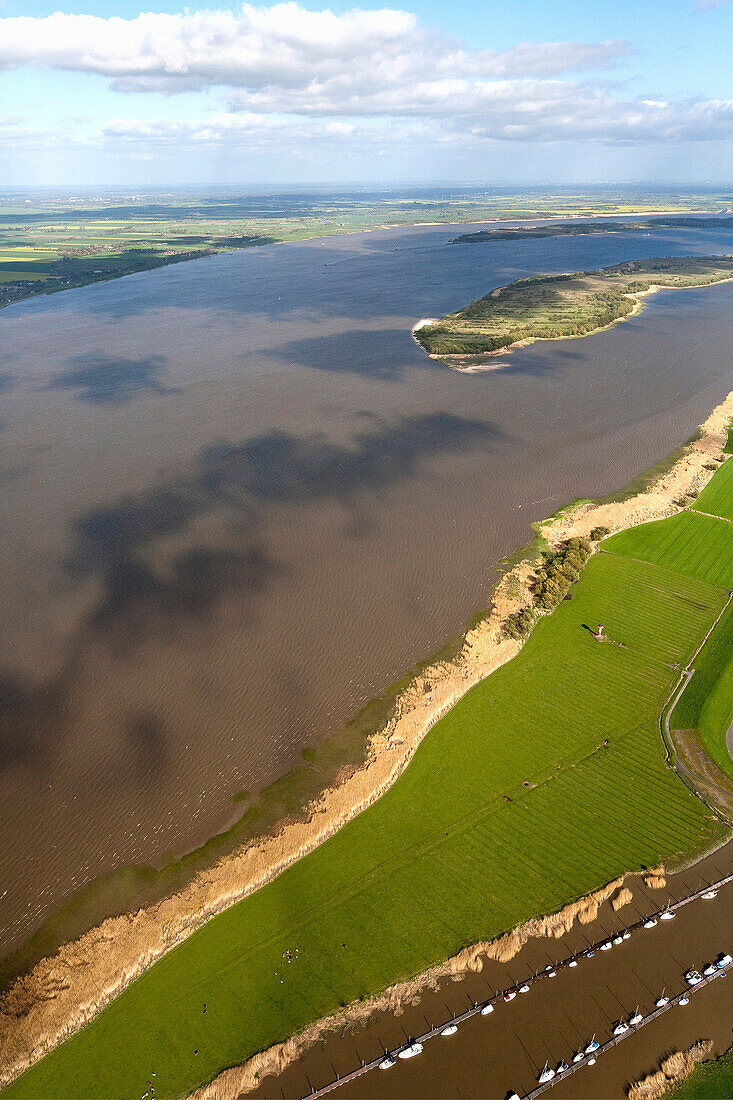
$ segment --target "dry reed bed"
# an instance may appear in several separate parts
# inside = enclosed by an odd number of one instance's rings
[[[630,1086],[627,1092],[628,1100],[656,1100],[668,1092],[674,1085],[688,1077],[699,1063],[708,1058],[713,1048],[713,1042],[709,1040],[700,1040],[685,1052],[675,1052],[662,1061],[660,1069]]]
[[[502,625],[508,615],[529,603],[533,563],[524,559],[497,584],[489,615],[466,634],[459,657],[452,663],[440,662],[423,670],[398,698],[392,719],[370,739],[366,764],[308,805],[306,816],[224,858],[198,876],[186,889],[155,905],[121,917],[109,919],[40,963],[16,982],[0,1000],[0,1086],[8,1082],[91,1019],[159,957],[191,935],[204,922],[261,887],[314,848],[381,796],[406,768],[427,732],[468,690],[519,652],[520,643],[503,636]],[[688,492],[698,492],[712,475],[704,465],[721,456],[733,410],[733,391],[702,425],[700,434],[670,470],[645,491],[617,504],[583,504],[542,525],[541,532],[553,546],[572,535],[587,535],[593,527],[603,525],[614,531],[678,512],[677,499]]]

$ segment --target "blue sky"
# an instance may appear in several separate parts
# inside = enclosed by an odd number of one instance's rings
[[[67,4],[42,0],[0,0],[0,178],[7,184],[82,185],[347,182],[583,183],[587,182],[728,183],[733,175],[733,0],[453,0],[416,0],[406,4],[321,2],[183,6],[168,0],[152,0],[143,7],[132,0],[81,0]]]

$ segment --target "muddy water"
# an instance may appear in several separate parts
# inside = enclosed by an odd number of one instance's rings
[[[176,266],[15,306],[0,312],[0,828],[3,839],[0,904],[3,950],[20,942],[80,886],[111,869],[187,851],[235,819],[242,807],[235,794],[257,790],[299,760],[302,747],[322,737],[456,630],[487,598],[496,561],[531,536],[530,524],[573,496],[611,491],[679,445],[731,387],[731,286],[657,295],[641,317],[595,338],[532,347],[512,356],[507,370],[467,377],[428,361],[409,336],[416,318],[440,314],[520,275],[604,265],[636,255],[733,250],[733,234],[674,233],[450,247],[451,229],[425,227],[258,249]]]
[[[683,974],[690,966],[701,968],[733,945],[733,884],[725,886],[714,901],[696,901],[678,911],[675,919],[638,932],[618,947],[581,961],[577,968],[558,971],[556,979],[542,981],[510,1003],[500,1003],[490,1017],[475,1016],[461,1025],[456,1035],[429,1040],[421,1056],[383,1071],[375,1070],[332,1092],[334,1099],[488,1097],[501,1100],[515,1090],[522,1097],[534,1087],[546,1060],[553,1068],[595,1037],[601,1044],[611,1037],[615,1022],[639,1009],[646,1016],[664,989],[672,997],[684,988]],[[488,960],[482,972],[457,982],[448,981],[400,1015],[378,1013],[368,1024],[331,1035],[278,1078],[266,1078],[254,1096],[265,1098],[302,1097],[367,1061],[496,993],[601,940],[675,900],[698,890],[701,885],[731,872],[733,844],[729,844],[697,866],[668,880],[667,890],[649,891],[638,878],[630,881],[634,899],[616,914],[607,902],[593,923],[575,928],[560,941],[532,941],[507,966]],[[657,1069],[660,1060],[674,1050],[687,1049],[700,1038],[713,1039],[717,1055],[733,1042],[733,979],[729,975],[694,994],[686,1007],[676,1006],[598,1059],[594,1067],[585,1066],[546,1094],[558,1100],[625,1097],[628,1084]]]

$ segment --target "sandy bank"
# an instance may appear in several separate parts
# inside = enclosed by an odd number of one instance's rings
[[[523,559],[498,583],[488,615],[466,634],[460,654],[454,663],[438,662],[423,670],[398,698],[392,719],[371,738],[366,764],[310,804],[306,820],[286,824],[279,832],[246,846],[200,874],[185,890],[149,908],[108,920],[46,960],[14,984],[0,1002],[0,1084],[6,1083],[87,1022],[159,957],[184,940],[210,918],[256,890],[324,840],[377,799],[402,774],[427,732],[468,690],[520,651],[520,643],[503,637],[502,625],[508,615],[529,603],[533,563]],[[652,487],[618,504],[581,504],[542,525],[542,532],[552,545],[572,535],[587,535],[593,527],[603,525],[614,531],[679,511],[676,501],[687,492],[698,492],[712,474],[710,458],[720,458],[733,408],[733,392],[705,421],[699,437]],[[495,946],[478,945],[468,951],[481,954]],[[521,937],[533,922],[508,935]]]

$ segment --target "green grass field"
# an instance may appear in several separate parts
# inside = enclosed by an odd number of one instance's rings
[[[703,490],[692,507],[696,510],[718,516],[733,521],[733,462],[726,461],[713,478]]]
[[[588,334],[630,314],[637,305],[632,295],[648,290],[653,284],[681,288],[705,285],[733,277],[733,257],[729,256],[655,258],[631,261],[601,270],[522,279],[491,291],[462,309],[418,330],[414,336],[428,353],[436,357],[459,355],[480,355],[501,350],[525,339],[547,339]]]
[[[704,1063],[696,1068],[690,1077],[669,1092],[670,1100],[730,1100],[733,1096],[733,1049],[716,1060]]]
[[[726,734],[733,718],[733,604],[724,614],[715,630],[694,662],[695,671],[688,685],[670,715],[671,729],[696,730],[707,752],[721,770],[733,780],[733,762],[726,746]]]
[[[648,560],[728,589],[733,588],[733,529],[727,520],[712,518],[712,514],[733,518],[733,461],[728,460],[720,467],[690,510],[665,520],[639,526],[606,539],[603,547],[615,553]],[[671,729],[696,730],[707,752],[721,770],[733,779],[733,764],[726,743],[726,735],[733,717],[733,605],[727,610],[695,661],[693,676],[670,716]]]
[[[723,827],[667,766],[658,726],[660,712],[677,678],[677,666],[687,662],[725,602],[726,592],[704,580],[615,554],[599,553],[591,559],[570,599],[540,622],[518,657],[468,693],[431,731],[403,776],[380,801],[266,887],[213,920],[158,963],[87,1026],[4,1091],[6,1097],[140,1097],[153,1070],[158,1096],[181,1096],[215,1074],[343,1005],[420,971],[478,939],[491,938],[535,914],[552,911],[625,871],[689,855],[722,837]],[[588,630],[601,620],[614,644],[599,645]],[[287,948],[299,953],[290,965],[281,956]]]
[[[645,524],[620,533],[604,541],[604,548],[611,552],[653,562],[684,574],[696,577],[726,589],[733,588],[733,530],[728,522],[691,511],[683,511],[668,519]],[[713,482],[724,473],[725,465],[714,477]]]

